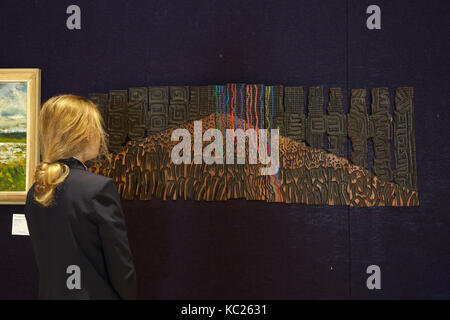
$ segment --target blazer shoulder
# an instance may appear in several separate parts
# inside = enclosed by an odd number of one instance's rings
[[[70,168],[69,175],[68,177],[72,177],[74,179],[81,179],[84,181],[89,181],[93,183],[104,183],[114,179],[98,174],[94,173],[90,171],[73,168]]]
[[[88,171],[76,169],[70,169],[69,174],[65,181],[64,180],[65,185],[69,185],[77,190],[82,190],[87,194],[91,195],[95,194],[101,190],[105,188],[106,185],[113,184],[115,185],[115,181],[111,178]]]
[[[57,196],[62,198],[60,199],[65,199],[69,196],[74,199],[90,199],[98,194],[102,194],[106,190],[117,190],[116,182],[111,178],[90,172],[85,170],[75,169],[70,169],[69,174],[60,186],[57,187]],[[34,202],[34,190],[37,183],[33,183],[27,193],[25,206],[31,206]]]
[[[79,183],[88,188],[90,187],[101,187],[111,182],[116,183],[113,179],[105,176],[93,173],[89,171],[73,169],[70,169],[69,175],[64,182],[70,181],[75,184]],[[33,193],[36,185],[35,181],[28,190],[27,193],[27,197],[30,197]]]

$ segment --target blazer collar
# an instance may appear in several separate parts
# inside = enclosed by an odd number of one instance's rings
[[[58,162],[60,162],[64,163],[70,167],[68,168],[75,168],[84,170],[88,170],[85,164],[79,160],[73,157],[69,157],[71,158],[61,159],[59,159]]]

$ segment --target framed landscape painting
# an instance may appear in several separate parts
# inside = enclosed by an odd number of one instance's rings
[[[26,199],[27,192],[33,183],[33,177],[36,166],[39,161],[39,152],[37,130],[39,106],[40,106],[40,69],[0,69],[0,204],[24,204]]]

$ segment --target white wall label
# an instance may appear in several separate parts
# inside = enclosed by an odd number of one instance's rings
[[[29,235],[29,232],[26,219],[24,214],[13,214],[12,223],[12,235]]]

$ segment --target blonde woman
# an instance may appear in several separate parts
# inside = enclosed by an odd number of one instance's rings
[[[73,95],[61,95],[50,98],[43,106],[39,116],[39,139],[42,161],[35,171],[35,182],[28,192],[26,203],[25,212],[39,273],[39,299],[136,299],[136,274],[127,236],[125,223],[120,200],[115,183],[112,179],[89,172],[85,164],[88,160],[107,155],[106,138],[100,114],[93,102],[85,98]]]

